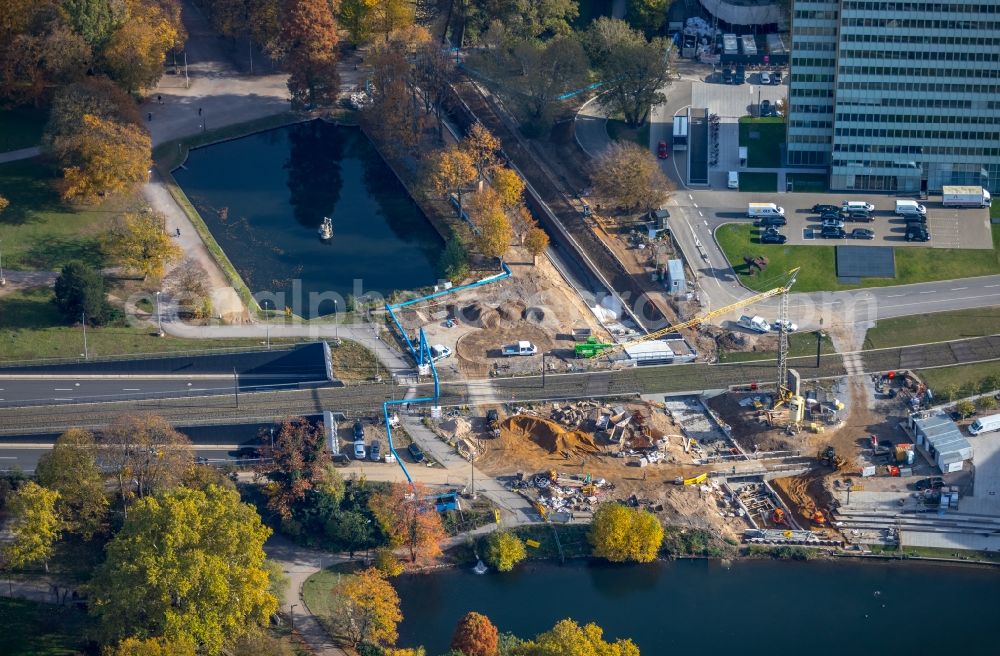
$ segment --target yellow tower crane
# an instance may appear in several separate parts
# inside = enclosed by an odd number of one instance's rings
[[[633,340],[618,344],[599,343],[595,338],[590,338],[587,342],[576,345],[576,356],[590,358],[599,355],[612,355],[636,344],[655,339],[683,329],[697,326],[713,318],[744,308],[780,294],[786,296],[778,316],[780,320],[787,320],[787,293],[794,283],[800,266],[787,272],[787,281],[783,285],[709,312],[699,317],[652,332]],[[779,330],[779,376],[786,376],[787,356],[787,337],[783,326]],[[779,381],[779,396],[783,396],[787,388],[787,384],[782,377]]]

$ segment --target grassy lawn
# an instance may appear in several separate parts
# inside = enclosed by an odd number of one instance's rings
[[[648,121],[638,129],[633,129],[628,127],[623,119],[608,118],[606,125],[606,129],[608,134],[612,139],[622,141],[633,141],[644,148],[649,148],[650,123]]]
[[[890,319],[879,320],[876,326],[866,333],[865,348],[885,348],[906,345],[936,342],[989,335],[1000,333],[1000,308],[993,307],[936,313]]]
[[[825,174],[809,173],[786,173],[786,180],[792,183],[792,191],[802,193],[824,193],[829,191],[828,184],[828,178]]]
[[[777,173],[764,173],[742,172],[739,177],[739,191],[744,192],[777,192]]]
[[[982,380],[988,376],[1000,374],[1000,362],[995,361],[982,363],[918,370],[917,373],[938,397],[942,397],[945,389],[953,386],[960,389],[970,386],[977,387]]]
[[[1000,272],[1000,225],[992,225],[994,250],[971,250],[907,247],[895,249],[897,278],[871,278],[863,280],[860,285],[842,285],[837,282],[834,246],[810,246],[762,245],[757,243],[757,229],[748,223],[722,225],[716,232],[716,239],[745,286],[761,292],[774,287],[783,277],[784,272],[797,266],[801,267],[793,292],[832,291],[868,287],[888,286],[995,274]],[[747,276],[743,255],[763,255],[769,258],[769,266],[763,275]]]
[[[304,582],[302,590],[302,597],[307,607],[320,621],[327,629],[330,634],[334,633],[329,626],[326,619],[332,616],[337,608],[335,599],[331,592],[334,585],[344,576],[349,576],[351,572],[361,567],[361,560],[354,563],[346,563],[322,570],[312,575]]]
[[[138,195],[113,199],[99,206],[77,208],[63,204],[51,185],[52,171],[37,160],[24,160],[17,162],[0,165],[0,193],[9,199],[10,205],[0,216],[0,237],[3,241],[3,264],[9,268],[27,270],[57,270],[71,260],[81,260],[95,266],[102,266],[102,256],[99,245],[99,238],[119,212],[142,205]]]
[[[816,352],[816,337],[814,332],[802,332],[789,335],[789,357],[801,357],[814,356]],[[776,357],[777,352],[757,351],[753,352],[726,352],[720,353],[720,362],[725,363],[772,359]],[[822,338],[821,354],[827,354],[836,352],[832,342],[828,335]]]
[[[910,546],[901,548],[876,545],[870,545],[872,553],[884,555],[889,555],[903,558],[908,557],[949,558],[967,560],[977,560],[995,562],[1000,562],[1000,553],[968,550]]]
[[[40,143],[45,124],[47,120],[47,112],[33,107],[20,107],[15,109],[5,110],[0,110],[0,153],[36,146]]]
[[[755,168],[775,168],[781,166],[781,147],[785,142],[786,138],[785,123],[783,117],[753,117],[745,116],[740,118],[739,125],[739,145],[748,148],[748,167]]]
[[[345,382],[357,382],[367,380],[380,374],[384,379],[389,377],[389,371],[380,364],[371,351],[356,342],[344,341],[339,347],[331,343],[331,354],[332,368],[335,376]]]
[[[86,642],[84,634],[91,620],[84,612],[69,608],[17,599],[0,598],[0,654],[7,656],[67,656],[80,653]]]

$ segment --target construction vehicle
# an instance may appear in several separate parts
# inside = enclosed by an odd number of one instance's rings
[[[831,445],[829,445],[820,453],[818,457],[824,465],[832,467],[833,469],[838,470],[846,464],[846,460],[840,456],[837,455],[835,448]]]
[[[594,338],[589,338],[586,342],[575,345],[575,353],[578,358],[590,358],[600,355],[610,356],[634,345],[651,340],[655,340],[686,328],[696,327],[715,317],[722,316],[781,294],[787,297],[787,293],[793,284],[800,269],[798,266],[787,273],[788,281],[783,285],[740,301],[709,312],[699,317],[654,331],[630,341],[612,345],[600,342]],[[787,359],[787,333],[781,331],[779,338],[780,342],[785,344],[785,353],[783,358],[779,358],[779,364]],[[778,379],[781,386],[786,386],[784,375]],[[783,312],[778,319],[788,319]],[[787,309],[787,301],[783,304]]]
[[[827,520],[824,513],[820,510],[816,509],[813,515],[812,520],[815,525],[820,526],[826,526]]]
[[[785,515],[785,511],[781,508],[775,508],[772,514],[772,522],[776,525],[786,525],[787,523]]]

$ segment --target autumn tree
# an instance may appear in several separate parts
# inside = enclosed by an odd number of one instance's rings
[[[537,257],[546,251],[550,242],[548,235],[542,228],[535,227],[528,232],[525,238],[524,245],[533,257],[533,264],[537,264]]]
[[[593,555],[614,562],[650,562],[655,559],[663,540],[664,530],[657,517],[648,511],[636,508],[631,508],[615,503],[608,503],[600,506],[594,514],[588,538],[593,548]]]
[[[113,647],[105,650],[105,656],[196,656],[196,648],[190,640],[169,640],[161,637],[141,639],[134,637],[129,637],[121,641]]]
[[[411,0],[379,0],[374,3],[367,15],[370,32],[379,34],[387,41],[395,31],[408,27],[413,24],[415,19],[415,3]]]
[[[462,6],[471,29],[481,31],[494,22],[502,23],[519,38],[526,39],[539,37],[545,34],[558,35],[568,34],[572,31],[571,22],[579,15],[578,0],[471,0]]]
[[[551,127],[555,105],[563,93],[580,88],[585,83],[588,70],[588,61],[579,40],[572,36],[560,36],[543,42],[532,39],[520,42],[513,49],[513,57],[520,69],[521,74],[508,79],[511,88],[519,94],[518,101],[526,131],[531,136],[540,136]]]
[[[648,150],[634,143],[617,141],[613,143],[595,160],[591,176],[595,192],[598,196],[609,199],[618,206],[634,209],[648,210],[662,205],[669,196],[669,183],[658,162]]]
[[[272,446],[266,443],[261,449],[261,461],[256,468],[259,474],[266,476],[275,486],[269,491],[268,508],[284,518],[290,517],[294,506],[305,497],[306,492],[323,483],[329,472],[330,457],[326,449],[325,432],[322,424],[314,424],[302,417],[291,417],[284,420]]]
[[[962,419],[967,418],[975,413],[975,406],[973,402],[967,399],[964,399],[957,402],[955,406],[955,410]]]
[[[525,189],[525,184],[521,177],[514,170],[504,167],[496,169],[493,174],[492,185],[498,196],[501,205],[505,211],[512,211],[521,206]]]
[[[337,19],[341,27],[348,31],[350,43],[355,47],[370,40],[373,26],[372,15],[379,0],[341,0],[338,7]]]
[[[212,313],[211,282],[205,269],[195,258],[185,258],[165,280],[165,286],[169,292],[172,300],[176,305],[180,316],[201,319],[210,317]]]
[[[263,545],[271,531],[263,525],[253,506],[242,503],[236,490],[211,487],[204,491],[179,488],[137,501],[119,533],[108,543],[106,560],[96,571],[91,584],[90,610],[99,618],[104,637],[112,640],[133,634],[196,643],[205,654],[215,655],[241,635],[264,628],[277,608],[277,601],[269,592]]]
[[[374,554],[374,565],[381,573],[387,577],[394,577],[399,575],[404,571],[405,566],[390,548],[377,548]]]
[[[526,642],[516,648],[517,656],[641,656],[638,648],[630,639],[620,639],[612,643],[603,640],[603,631],[598,625],[591,623],[582,626],[570,619],[564,619],[554,625],[551,630],[538,635],[534,640]]]
[[[485,540],[484,559],[486,563],[498,571],[503,572],[510,572],[516,564],[525,559],[527,555],[524,542],[518,537],[509,531],[505,530],[499,530],[490,534]]]
[[[165,227],[165,216],[148,208],[139,212],[127,212],[118,219],[103,238],[103,250],[110,259],[126,271],[141,274],[144,278],[158,280],[162,277],[167,264],[178,259],[182,253],[181,247],[167,234]]]
[[[45,488],[30,480],[19,488],[7,505],[7,510],[10,516],[9,530],[13,538],[3,549],[5,559],[10,567],[21,568],[33,563],[42,562],[48,573],[48,562],[52,555],[61,530],[59,515],[56,509],[59,493]]]
[[[365,58],[371,69],[370,80],[372,84],[370,90],[371,102],[362,113],[363,122],[367,130],[375,135],[385,148],[397,153],[404,153],[418,144],[426,121],[426,115],[417,89],[416,70],[411,62],[415,48],[429,40],[429,34],[422,28],[410,28],[394,34],[391,39],[375,44]]]
[[[104,278],[99,272],[81,262],[70,262],[63,267],[54,284],[54,303],[66,320],[72,322],[79,322],[84,320],[91,325],[102,325],[114,319],[117,313],[107,300],[107,293]]]
[[[60,184],[60,190],[64,200],[73,201],[92,202],[105,195],[122,193],[135,189],[148,179],[148,172],[152,164],[150,154],[151,142],[148,133],[135,125],[87,114],[83,116],[81,131],[56,138],[53,142],[53,149],[63,170],[63,178]]]
[[[528,208],[522,205],[507,213],[508,214],[512,228],[522,246],[528,234],[533,228],[538,227],[538,223]]]
[[[394,483],[387,492],[377,492],[369,498],[369,508],[389,538],[392,545],[407,547],[412,563],[419,557],[429,559],[439,556],[441,552],[440,542],[446,537],[440,517],[435,508],[433,502],[428,501],[429,493],[424,484],[416,483],[412,487],[404,483]]]
[[[423,101],[425,113],[434,116],[439,141],[443,139],[443,118],[445,110],[445,105],[450,89],[450,85],[455,75],[455,65],[453,60],[445,50],[437,43],[433,41],[427,41],[419,46],[414,54],[414,65],[415,84],[419,86],[420,97]]]
[[[476,612],[468,612],[457,624],[450,644],[451,650],[457,650],[466,656],[498,656],[498,630],[488,617]]]
[[[290,73],[288,84],[293,108],[313,108],[334,105],[339,91],[339,78],[336,67],[337,27],[333,19],[330,4],[327,0],[285,0],[282,10],[280,43],[285,65]]]
[[[60,88],[53,97],[48,119],[43,136],[43,143],[50,147],[61,137],[71,137],[84,129],[84,116],[89,115],[124,123],[141,124],[140,116],[132,97],[106,77],[93,76]]]
[[[62,434],[55,442],[52,449],[40,457],[35,471],[39,484],[59,494],[55,506],[63,527],[67,532],[76,534],[86,540],[103,531],[109,503],[104,488],[105,477],[97,462],[96,444],[93,434],[84,430],[73,428]]]
[[[65,22],[54,6],[43,2],[29,10],[30,17],[24,31],[19,33],[6,30],[0,25],[0,95],[15,104],[42,104],[50,98],[52,91],[60,86],[72,83],[85,75],[92,58],[91,49],[81,36],[73,31]]]
[[[60,5],[64,14],[76,33],[92,48],[99,51],[108,41],[114,32],[122,26],[130,16],[126,3],[116,0],[61,0]]]
[[[174,429],[163,417],[151,413],[120,415],[98,435],[99,461],[106,470],[111,472],[118,484],[118,495],[127,514],[131,499],[170,489],[181,481],[192,461],[189,438]]]
[[[476,229],[476,243],[481,253],[487,257],[496,258],[502,258],[506,252],[513,238],[513,232],[510,222],[502,208],[500,199],[496,192],[490,187],[485,187],[473,197],[470,203],[469,214],[473,225]]]
[[[501,146],[500,142],[482,123],[477,121],[470,129],[461,142],[461,148],[470,156],[478,174],[478,179],[484,179],[487,173],[491,171],[497,162],[497,154]]]
[[[338,631],[355,647],[363,644],[383,646],[393,644],[397,638],[397,625],[402,619],[398,594],[382,573],[377,568],[368,568],[353,575],[341,577],[331,591],[336,607],[329,618]]]
[[[435,193],[445,197],[454,193],[458,199],[460,213],[463,208],[463,190],[477,178],[477,171],[474,160],[467,150],[454,146],[450,146],[432,152],[425,160],[424,173],[425,184]]]
[[[629,127],[637,128],[644,124],[648,117],[652,106],[666,101],[662,90],[670,79],[672,44],[658,37],[648,42],[642,33],[632,29],[618,19],[600,17],[592,23],[585,37],[587,49],[591,56],[591,64],[605,83],[605,93],[600,96],[600,102],[611,113],[622,113]]]
[[[166,53],[178,45],[178,29],[156,3],[149,0],[125,0],[128,14],[127,20],[111,35],[101,53],[100,59],[103,70],[126,90],[135,93],[142,89],[154,86],[161,77]]]

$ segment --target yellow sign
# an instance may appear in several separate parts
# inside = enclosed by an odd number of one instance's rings
[[[537,548],[540,547],[540,542],[536,541],[532,539],[528,539],[524,541],[526,545],[533,548]]]
[[[706,481],[708,477],[708,473],[704,473],[692,478],[686,479],[683,482],[684,485],[694,485],[702,483]]]
[[[494,509],[493,514],[494,512],[495,523],[500,524],[501,522],[501,517],[499,511],[500,510]]]

